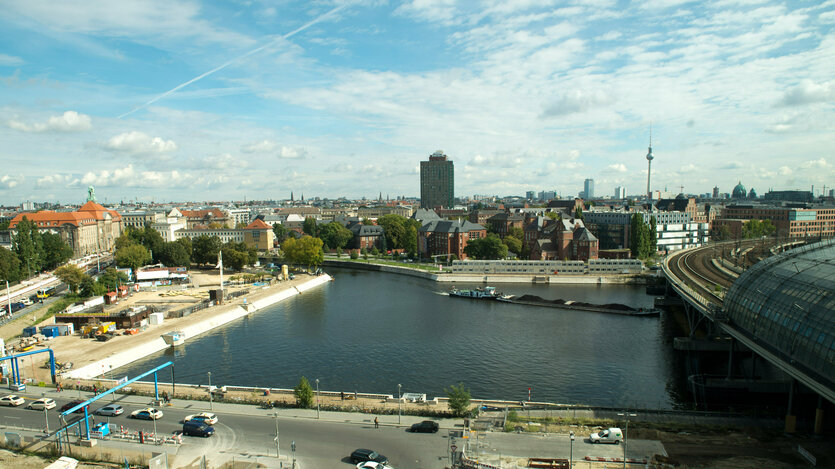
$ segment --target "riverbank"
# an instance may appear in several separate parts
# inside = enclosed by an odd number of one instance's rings
[[[161,324],[152,326],[140,334],[116,336],[106,342],[84,339],[77,335],[57,337],[44,344],[53,350],[57,361],[62,363],[73,362],[73,369],[59,374],[59,380],[90,379],[102,375],[169,347],[161,337],[166,332],[183,331],[187,342],[200,335],[303,292],[327,283],[332,279],[328,274],[318,276],[301,275],[292,280],[253,290],[222,305],[210,307],[181,318],[167,319]],[[35,381],[50,382],[49,369],[41,367],[46,357],[38,355],[21,358],[20,365],[25,378],[35,376]]]
[[[478,275],[447,272],[429,272],[413,267],[379,264],[364,260],[360,261],[326,259],[323,264],[326,267],[332,267],[382,272],[417,277],[436,282],[451,283],[482,283],[491,284],[514,283],[563,284],[593,285],[602,284],[630,285],[644,285],[654,282],[654,276],[643,274],[581,275],[508,274],[484,274]]]

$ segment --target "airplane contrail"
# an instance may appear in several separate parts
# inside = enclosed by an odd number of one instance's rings
[[[249,51],[230,60],[215,68],[185,82],[136,107],[125,113],[117,117],[121,119],[162,99],[193,83],[198,81],[223,69],[244,58],[263,50],[279,40],[285,40],[323,20],[331,16],[337,12],[347,7],[350,3],[346,3],[335,8],[306,23],[298,28],[268,42],[263,45]]]

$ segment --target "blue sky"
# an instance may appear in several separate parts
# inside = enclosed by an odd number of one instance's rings
[[[6,0],[0,16],[0,203],[15,204],[25,200],[79,202],[92,184],[102,200],[184,201],[286,198],[291,193],[327,197],[419,195],[419,162],[440,148],[456,163],[456,195],[521,195],[528,190],[556,190],[563,195],[576,195],[586,178],[595,178],[597,194],[612,194],[614,186],[626,186],[630,195],[644,192],[649,126],[653,125],[653,189],[705,193],[715,185],[729,193],[738,180],[758,191],[835,187],[835,1],[707,0],[459,1],[455,0],[367,1],[165,0]]]

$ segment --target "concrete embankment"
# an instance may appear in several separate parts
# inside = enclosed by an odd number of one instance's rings
[[[490,284],[511,283],[575,284],[647,284],[647,277],[643,275],[554,275],[532,274],[463,274],[448,272],[429,272],[414,268],[352,261],[324,260],[324,266],[331,267],[384,272],[423,278],[429,280],[439,282],[447,282],[486,283]]]
[[[187,342],[199,335],[274,304],[326,283],[332,279],[329,275],[323,274],[296,286],[285,288],[275,293],[248,303],[225,306],[218,306],[216,312],[208,317],[198,322],[181,327]],[[62,374],[62,379],[89,379],[101,375],[106,371],[118,368],[157,352],[169,347],[160,335],[150,340],[137,344],[107,357],[71,371]]]

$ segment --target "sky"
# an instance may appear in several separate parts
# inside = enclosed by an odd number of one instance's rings
[[[249,200],[322,197],[419,196],[419,163],[440,148],[455,163],[455,195],[523,195],[527,191],[556,190],[561,196],[577,196],[586,178],[594,178],[596,195],[611,195],[616,186],[625,186],[629,194],[646,193],[646,155],[652,127],[652,189],[686,193],[729,192],[738,181],[762,194],[770,190],[835,188],[835,1],[714,0],[488,0],[356,0],[221,0],[4,0],[0,18],[0,204],[13,205],[29,200],[80,203],[92,184],[101,202]]]

